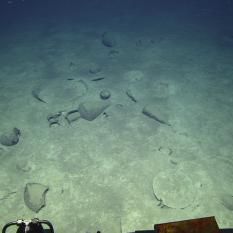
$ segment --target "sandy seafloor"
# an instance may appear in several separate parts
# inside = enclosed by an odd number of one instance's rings
[[[199,23],[199,15],[192,21],[186,21],[181,18],[174,19],[164,16],[159,18],[142,20],[126,14],[103,23],[96,21],[85,22],[81,20],[74,23],[64,21],[59,23],[46,18],[36,22],[20,23],[11,28],[1,37],[0,72],[0,128],[1,134],[15,126],[21,130],[20,142],[16,145],[10,147],[0,146],[0,226],[10,220],[37,217],[51,220],[57,232],[65,232],[68,227],[69,232],[125,232],[143,229],[152,229],[154,223],[173,221],[214,215],[220,227],[233,227],[233,122],[233,43],[230,36],[223,33],[218,33],[209,25],[214,22]],[[103,88],[111,91],[111,106],[94,121],[79,120],[69,124],[64,120],[60,126],[49,127],[47,119],[48,114],[75,109],[82,101],[99,99],[99,93]],[[23,196],[25,185],[30,182],[41,183],[50,187],[46,195],[46,205],[37,215],[24,204]],[[151,106],[162,112],[171,126],[161,124],[141,113],[144,106]],[[117,43],[114,48],[108,48],[101,43],[101,36],[104,31],[111,32]],[[41,96],[47,103],[40,102],[31,95],[33,89],[39,89]],[[88,91],[80,98],[80,79],[88,85]],[[161,208],[154,192],[168,205],[175,208]],[[95,64],[102,69],[98,74],[92,74],[88,71]],[[133,102],[126,94],[129,88],[138,102]],[[113,49],[119,53],[113,57],[108,54]],[[106,77],[96,82],[90,80],[97,77]]]

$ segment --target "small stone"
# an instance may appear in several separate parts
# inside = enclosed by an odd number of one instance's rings
[[[25,172],[25,173],[30,171],[32,168],[30,165],[30,162],[29,161],[25,159],[26,160],[19,160],[16,165],[17,170],[20,172]]]
[[[92,74],[96,74],[100,72],[101,72],[101,68],[96,64],[93,63],[93,65],[92,63],[89,69],[89,72]]]
[[[131,82],[135,82],[140,81],[144,79],[144,73],[139,70],[132,70],[127,72],[126,72],[123,77],[124,77],[125,80]]]
[[[107,47],[114,47],[116,44],[116,42],[112,34],[108,32],[104,32],[102,36],[102,44],[106,46]]]
[[[106,90],[102,90],[100,93],[100,95],[101,99],[105,100],[110,98],[111,96],[111,95],[110,91]]]
[[[108,54],[109,58],[115,58],[119,55],[119,51],[114,49],[110,50]]]
[[[15,145],[19,142],[19,138],[21,134],[20,130],[18,128],[14,127],[12,130],[12,131],[7,132],[7,133],[0,136],[0,143],[5,146],[11,146]]]

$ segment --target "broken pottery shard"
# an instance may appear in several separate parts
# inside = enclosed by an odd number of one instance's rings
[[[65,118],[69,124],[70,124],[75,121],[76,121],[80,118],[80,114],[78,110],[79,109],[76,109],[72,110],[66,113]]]
[[[227,209],[231,211],[233,211],[233,195],[232,195],[228,193],[222,193],[220,197],[221,204]]]
[[[164,124],[168,126],[172,126],[171,125],[166,119],[167,117],[161,109],[158,109],[154,107],[153,107],[148,106],[143,108],[142,113],[148,117],[160,123],[160,124]]]
[[[81,103],[79,106],[78,110],[80,114],[81,118],[85,119],[86,120],[91,121],[95,119],[108,107],[109,107],[110,103],[105,101],[86,101],[88,102]]]
[[[45,195],[46,193],[49,189],[49,187],[38,183],[27,183],[25,187],[24,194],[24,201],[27,207],[33,211],[37,213],[45,206]]]
[[[137,100],[132,93],[133,92],[129,89],[126,90],[126,94],[133,102],[137,102]]]
[[[41,102],[46,103],[48,103],[46,101],[41,98],[40,99],[39,93],[40,95],[40,91],[39,88],[35,88],[37,89],[33,89],[31,93],[34,98]]]

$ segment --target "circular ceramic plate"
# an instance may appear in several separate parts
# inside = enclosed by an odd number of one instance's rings
[[[82,80],[75,80],[77,79],[72,80],[68,80],[64,79],[65,80],[53,80],[40,87],[40,91],[39,94],[40,98],[47,102],[47,103],[52,105],[55,104],[65,104],[77,101],[78,99],[86,94],[88,88],[87,87],[86,83]]]
[[[153,188],[154,194],[157,200],[161,201],[161,204],[171,208],[182,209],[186,208],[193,205],[196,202],[198,189],[201,188],[201,184],[197,181],[192,179],[188,174],[188,171],[182,168],[176,169],[169,169],[165,171],[160,172],[153,180]]]

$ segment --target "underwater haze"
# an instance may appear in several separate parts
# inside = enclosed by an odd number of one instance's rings
[[[215,215],[219,228],[233,228],[233,0],[113,0],[0,0],[0,6],[0,227],[11,220],[36,218],[47,219],[53,223],[56,233],[66,232],[75,233],[94,233],[99,230],[104,233],[122,233],[145,229],[153,229],[153,224]]]

